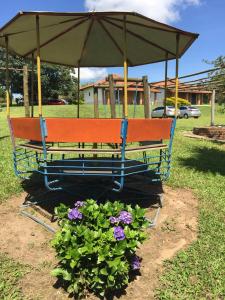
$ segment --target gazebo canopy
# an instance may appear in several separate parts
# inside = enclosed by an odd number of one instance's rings
[[[33,52],[35,58],[37,54],[36,27],[36,16],[39,16],[41,59],[42,61],[74,67],[78,66],[83,67],[116,67],[124,65],[124,33],[126,29],[126,50],[128,66],[134,66],[164,61],[166,58],[171,59],[175,59],[177,50],[180,58],[199,35],[188,32],[157,22],[142,15],[132,12],[98,12],[76,13],[38,12],[19,12],[13,19],[0,29],[0,46],[6,47],[5,41],[5,37],[8,36],[9,46],[9,51],[20,56],[31,58]],[[177,49],[177,37],[179,34],[179,49]]]

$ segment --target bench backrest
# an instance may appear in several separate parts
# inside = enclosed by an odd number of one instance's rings
[[[45,118],[46,126],[46,142],[63,142],[98,143],[122,143],[121,132],[122,119],[90,119],[56,118]],[[172,119],[129,119],[128,121],[127,142],[134,142],[162,140],[166,140],[170,139],[170,135],[172,123]],[[11,118],[10,122],[14,137],[24,139],[36,141],[41,141],[41,127],[39,118]]]
[[[10,118],[10,122],[12,133],[14,138],[18,138],[22,139],[38,141],[42,141],[41,131],[40,120],[39,118],[24,118],[20,117],[22,118]]]
[[[56,118],[46,118],[46,123],[47,131],[46,142],[66,142],[101,143],[122,143],[121,134],[121,119],[90,119]]]
[[[135,142],[150,141],[165,140],[169,140],[170,138],[171,128],[173,120],[170,118],[166,119],[130,119],[129,118],[128,123],[127,142]]]

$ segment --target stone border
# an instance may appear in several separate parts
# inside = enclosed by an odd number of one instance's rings
[[[224,140],[213,138],[212,138],[205,136],[198,135],[193,133],[194,132],[189,131],[185,131],[184,133],[183,131],[183,136],[186,137],[192,138],[200,140],[212,141],[220,143],[225,143],[225,138]]]
[[[208,127],[194,127],[193,130],[193,134],[203,136],[210,138],[213,138],[219,140],[225,140],[225,127],[223,126],[210,126]]]

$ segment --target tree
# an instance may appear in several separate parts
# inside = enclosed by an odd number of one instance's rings
[[[216,89],[216,101],[220,104],[224,104],[225,106],[225,56],[220,56],[213,61],[209,62],[207,60],[207,63],[214,65],[215,68],[220,68],[220,69],[213,71],[208,74],[210,80],[210,84],[209,87],[211,90]]]
[[[10,94],[15,93],[23,93],[23,75],[22,71],[10,70]],[[5,66],[6,57],[6,53],[5,49],[1,48],[0,49],[0,69],[1,67],[0,74],[0,84],[1,90],[5,91],[6,87],[5,76],[5,71],[4,69],[6,65]],[[22,68],[24,64],[24,60],[19,57],[15,57],[9,56],[9,68],[13,67],[16,69]]]
[[[42,98],[45,99],[62,97],[70,99],[74,102],[76,101],[78,95],[77,90],[78,85],[77,78],[73,76],[71,76],[72,68],[61,66],[42,63]],[[32,67],[31,62],[20,57],[16,56],[9,55],[9,68],[13,68],[16,70],[10,70],[9,74],[10,76],[10,94],[17,93],[23,94],[23,71],[15,69],[22,69],[25,64],[27,64],[30,71]],[[6,53],[4,48],[0,48],[0,68],[5,68],[5,61]],[[5,90],[5,71],[0,69],[0,89]],[[35,75],[34,79],[34,83],[35,99],[37,99],[37,79]],[[29,81],[31,84],[31,71]],[[36,67],[35,70],[36,73]]]
[[[177,103],[178,107],[183,106],[188,106],[192,104],[187,100],[182,98],[178,98],[177,101]],[[166,100],[166,105],[171,106],[175,106],[176,98],[174,97],[167,97]]]

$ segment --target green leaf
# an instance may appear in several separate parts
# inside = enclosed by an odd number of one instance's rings
[[[64,280],[69,281],[71,280],[71,274],[67,271],[61,268],[55,268],[55,269],[51,271],[51,275],[57,277],[63,277]]]
[[[73,269],[77,264],[78,263],[74,260],[71,260],[70,265],[71,268]]]
[[[105,275],[107,276],[108,274],[108,272],[106,268],[104,268],[100,270],[100,274]]]

